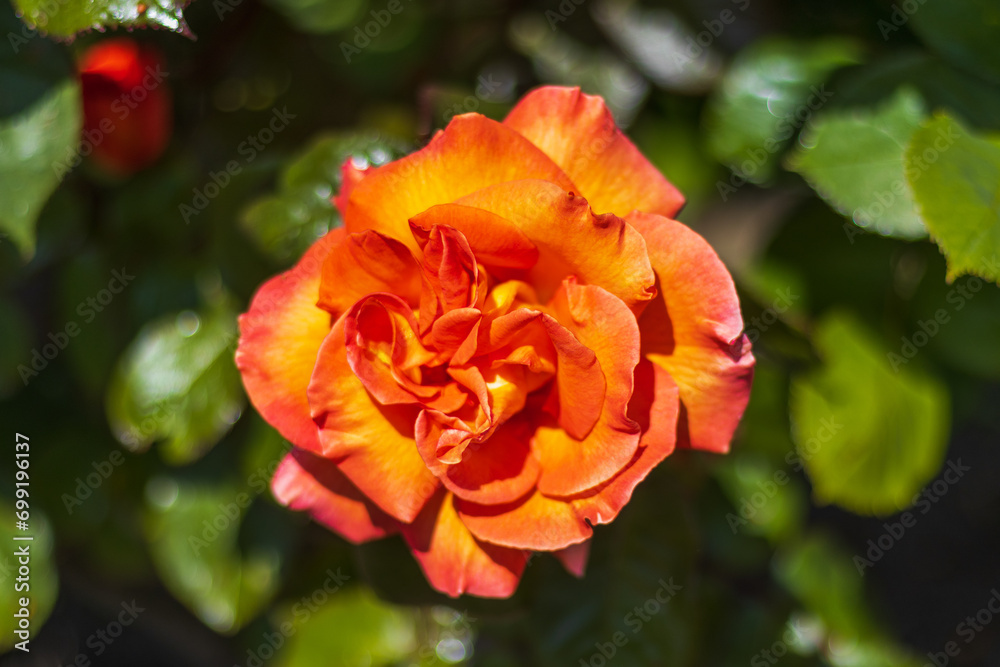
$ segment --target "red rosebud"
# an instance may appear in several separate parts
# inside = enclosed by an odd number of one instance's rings
[[[129,175],[153,163],[163,152],[169,140],[171,128],[171,104],[169,88],[165,80],[169,74],[163,69],[163,60],[158,51],[147,45],[140,45],[126,37],[101,42],[86,51],[79,62],[83,97],[84,119],[80,151],[83,156],[89,156],[104,169],[118,175]]]

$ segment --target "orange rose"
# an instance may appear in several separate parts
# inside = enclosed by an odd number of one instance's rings
[[[129,38],[117,38],[98,43],[83,54],[79,65],[82,91],[84,118],[80,153],[89,156],[102,168],[117,175],[128,175],[153,163],[163,152],[169,140],[171,129],[170,95],[164,80],[168,74],[162,70],[162,61],[157,51],[150,46],[141,46]]]
[[[725,452],[748,399],[753,363],[731,277],[706,241],[672,219],[684,199],[618,130],[602,100],[573,89],[546,87],[528,94],[501,124],[472,113],[457,117],[422,150],[388,165],[364,170],[344,165],[344,186],[335,201],[346,223],[314,244],[295,268],[265,283],[242,318],[237,361],[252,403],[295,447],[275,473],[272,487],[279,501],[311,516],[354,543],[401,532],[434,587],[450,595],[508,596],[515,590],[530,552],[553,551],[573,573],[582,574],[594,525],[613,521],[640,481],[677,446]]]

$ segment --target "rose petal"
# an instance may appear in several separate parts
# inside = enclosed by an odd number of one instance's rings
[[[308,394],[313,416],[320,427],[320,453],[325,457],[337,459],[338,467],[360,490],[384,511],[403,522],[412,521],[440,483],[428,470],[414,446],[414,427],[419,408],[406,405],[380,406],[373,400],[348,364],[343,316],[335,325],[320,349]]]
[[[639,320],[643,354],[669,372],[678,385],[682,407],[679,446],[725,453],[749,399],[754,363],[749,341],[744,334],[737,294],[730,274],[709,244],[699,235],[681,223],[659,216],[636,213],[627,218],[644,236],[658,280],[661,298],[654,300]]]
[[[642,236],[622,219],[610,214],[594,215],[587,201],[550,182],[523,180],[487,187],[460,199],[456,203],[477,207],[501,216],[512,222],[534,242],[539,251],[539,261],[529,272],[527,280],[535,289],[542,300],[548,301],[567,275],[576,275],[581,282],[601,286],[625,302],[637,314],[655,295],[655,278]]]
[[[260,414],[288,440],[302,448],[319,450],[318,429],[311,416],[306,391],[312,376],[318,352],[331,327],[330,314],[316,306],[322,266],[326,257],[344,238],[343,230],[335,230],[317,241],[292,269],[266,282],[253,297],[248,312],[239,317],[241,335],[236,355],[236,364],[239,369],[250,400]]]
[[[316,520],[355,544],[388,535],[398,530],[398,524],[367,499],[338,469],[334,462],[299,449],[295,449],[282,460],[273,477],[271,487],[278,502],[294,510],[305,510]]]
[[[374,294],[361,299],[343,316],[347,360],[351,369],[372,396],[382,405],[429,402],[442,394],[442,388],[422,384],[420,366],[434,358],[434,353],[424,348],[416,334],[414,315],[405,302],[390,294]]]
[[[439,477],[444,485],[458,497],[480,504],[500,504],[513,502],[523,497],[534,488],[540,470],[538,462],[531,449],[529,443],[533,426],[525,419],[515,418],[498,427],[489,438],[482,442],[469,444],[461,461],[447,466],[437,458],[433,439],[421,437],[433,421],[425,410],[417,420],[417,446],[428,468]]]
[[[403,527],[403,534],[430,583],[436,589],[452,597],[457,597],[464,593],[487,598],[506,598],[513,594],[524,570],[529,554],[525,551],[507,548],[485,543],[475,538],[458,517],[453,505],[451,495],[440,491],[411,525]]]
[[[407,247],[398,241],[370,230],[349,236],[329,254],[324,263],[317,305],[338,317],[363,297],[370,294],[384,292],[392,293],[412,306],[418,305],[421,286],[421,274],[417,263]]]
[[[422,272],[423,284],[420,300],[420,332],[427,332],[438,318],[453,310],[477,305],[479,294],[479,272],[475,257],[464,236],[454,228],[434,225],[428,233],[418,227],[413,228],[415,237],[423,252]]]
[[[607,523],[614,519],[630,499],[635,487],[675,449],[679,406],[678,389],[669,373],[662,368],[645,359],[638,364],[635,373],[635,392],[633,400],[629,407],[629,415],[640,424],[643,432],[640,442],[631,462],[610,481],[571,500],[574,512],[594,525]]]
[[[592,541],[588,540],[554,552],[552,553],[563,565],[568,572],[579,578],[584,576],[589,555]]]
[[[600,287],[579,284],[573,279],[566,279],[550,305],[561,323],[565,323],[571,335],[596,356],[606,389],[595,408],[585,397],[582,403],[591,414],[593,428],[581,436],[568,429],[555,429],[543,426],[538,430],[532,443],[543,467],[537,488],[548,496],[568,496],[579,493],[608,480],[631,461],[639,442],[640,426],[627,415],[633,392],[633,373],[639,360],[640,332],[634,316],[622,301]],[[592,392],[592,388],[580,383],[559,384],[560,410],[564,411]]]
[[[684,204],[684,198],[617,128],[610,112],[600,97],[583,94],[579,89],[549,86],[537,89],[525,96],[508,115],[503,124],[516,130],[541,149],[561,167],[580,189],[578,193],[583,195],[595,210],[624,215],[636,209],[673,218]]]
[[[369,166],[362,169],[357,167],[353,157],[348,157],[342,165],[341,170],[342,181],[340,190],[333,200],[334,204],[343,217],[346,210],[347,202],[354,187],[366,176],[373,172],[377,168],[373,166]]]
[[[567,192],[574,189],[572,182],[552,160],[517,132],[475,113],[456,116],[444,131],[435,136],[425,148],[380,168],[365,177],[351,192],[344,216],[346,230],[350,232],[373,229],[403,241],[415,250],[417,246],[410,233],[408,220],[435,205],[452,202],[483,187],[512,180],[528,178],[551,181]]]
[[[529,269],[538,261],[538,250],[534,243],[519,229],[509,221],[498,215],[478,208],[456,204],[439,204],[411,218],[410,225],[428,231],[435,225],[447,225],[461,232],[466,238],[478,261],[489,267]]]
[[[592,534],[592,527],[579,516],[568,502],[546,497],[536,491],[525,499],[509,505],[480,505],[456,497],[455,507],[461,520],[476,537],[487,542],[513,548],[549,551],[559,550],[588,539]]]

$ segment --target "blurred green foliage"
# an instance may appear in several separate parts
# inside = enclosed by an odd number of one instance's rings
[[[198,0],[183,8],[174,3],[19,0],[0,13],[0,231],[0,417],[32,442],[33,616],[39,642],[80,633],[63,662],[91,653],[83,642],[123,600],[139,594],[150,611],[110,654],[126,664],[420,665],[662,665],[920,665],[917,655],[940,648],[968,609],[951,593],[995,584],[995,477],[987,464],[970,473],[954,506],[935,506],[940,522],[966,531],[942,540],[952,557],[931,553],[916,528],[888,565],[860,573],[852,560],[934,479],[946,457],[1000,431],[993,407],[1000,378],[1000,293],[996,260],[1000,239],[1000,113],[999,8],[992,0],[806,3],[791,0],[625,1],[405,0],[387,23],[379,0]],[[354,546],[272,501],[267,482],[288,446],[247,404],[233,360],[237,316],[261,282],[290,266],[314,240],[341,223],[329,199],[341,186],[340,166],[349,154],[362,166],[383,164],[421,145],[456,113],[477,112],[500,119],[523,92],[540,83],[578,85],[603,97],[639,148],[689,197],[681,218],[707,237],[733,272],[758,365],[751,402],[729,456],[677,451],[645,481],[615,523],[597,528],[586,576],[576,580],[548,555],[534,557],[511,600],[447,599],[430,589],[401,538]],[[131,35],[162,50],[174,101],[172,144],[158,163],[128,178],[114,178],[72,154],[80,133],[81,100],[70,62],[110,26],[167,28]],[[0,512],[13,506],[12,457],[0,457]],[[278,111],[290,120],[261,150],[248,144]],[[0,556],[0,602],[13,606],[8,560]],[[135,277],[111,299],[101,297],[115,270]],[[917,578],[938,592],[906,605],[904,596]],[[913,618],[936,616],[931,632]],[[929,515],[918,528],[935,537]],[[989,649],[969,648],[969,664]]]

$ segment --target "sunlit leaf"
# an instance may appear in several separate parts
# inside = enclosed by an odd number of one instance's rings
[[[84,30],[123,27],[127,28],[146,27],[160,28],[186,35],[191,34],[181,11],[187,2],[171,0],[13,0],[16,7],[30,27],[52,37],[69,38]]]
[[[291,640],[281,658],[281,667],[353,667],[358,664],[379,667],[393,664],[415,652],[418,645],[417,632],[417,615],[411,610],[382,602],[363,586],[335,591],[317,612],[311,613],[307,607],[299,606],[299,614],[289,612],[284,622],[292,624]],[[427,664],[427,655],[420,664]]]
[[[967,272],[992,281],[1000,281],[1000,138],[975,135],[966,130],[957,120],[941,113],[925,123],[914,135],[906,154],[906,172],[922,217],[931,235],[941,248],[947,259],[949,281]]]
[[[229,484],[199,485],[159,476],[150,481],[147,490],[148,502],[145,531],[154,563],[166,587],[208,626],[219,632],[233,633],[256,616],[271,599],[279,584],[279,572],[284,553],[278,541],[259,542],[241,549],[238,539],[241,525],[253,496],[250,490]]]
[[[65,81],[54,88],[36,103],[16,115],[0,119],[0,201],[4,202],[0,210],[0,233],[7,233],[27,257],[33,256],[35,245],[35,223],[45,202],[59,183],[63,174],[59,163],[76,146],[81,128],[80,95],[79,85],[74,81]]]
[[[875,111],[833,112],[820,115],[803,134],[800,146],[790,158],[790,167],[801,174],[829,204],[861,226],[881,234],[903,238],[918,238],[926,235],[926,230],[917,212],[904,172],[904,153],[910,138],[925,116],[922,102],[916,93],[902,88],[892,99]]]
[[[823,360],[822,367],[793,380],[790,398],[790,413],[798,454],[792,464],[798,469],[804,466],[813,484],[815,499],[822,504],[834,503],[860,514],[889,515],[910,506],[919,490],[939,471],[946,449],[950,418],[949,393],[940,382],[894,360],[891,354],[903,354],[899,350],[887,352],[853,316],[836,312],[825,317],[814,330],[814,343]]]
[[[834,95],[824,84],[830,74],[840,67],[858,62],[860,58],[859,48],[852,42],[837,37],[803,42],[775,39],[759,42],[741,52],[709,99],[706,115],[709,149],[718,160],[751,181],[764,182],[772,175],[778,154],[786,143],[812,114],[822,108]]]
[[[235,311],[224,302],[200,313],[186,311],[165,317],[146,326],[132,343],[119,362],[107,394],[106,404],[109,420],[119,440],[132,450],[140,450],[157,440],[163,440],[162,453],[167,460],[176,464],[187,463],[200,457],[225,434],[240,415],[245,399],[233,358],[237,333]]]

